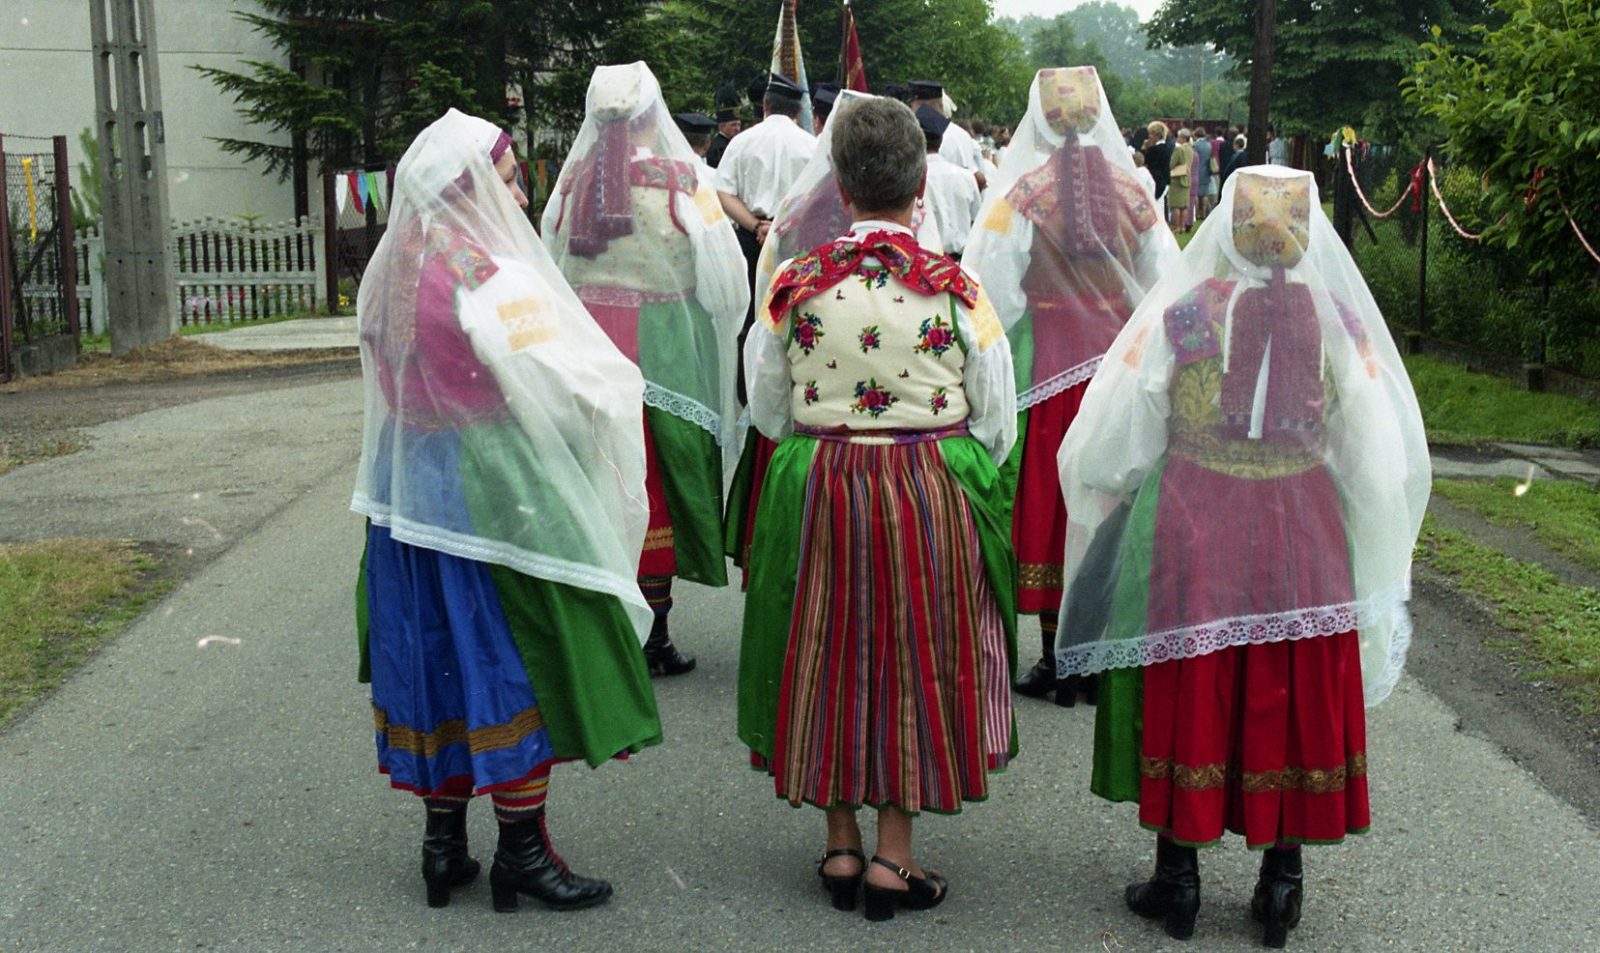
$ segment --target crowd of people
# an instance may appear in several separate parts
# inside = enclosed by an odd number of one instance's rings
[[[766,77],[752,92],[764,115],[745,127],[725,89],[714,116],[670,112],[648,66],[601,66],[588,85],[585,121],[534,230],[505,131],[453,110],[424,130],[398,165],[390,221],[357,298],[367,411],[354,509],[368,519],[356,601],[363,679],[370,681],[380,772],[424,801],[423,878],[429,905],[443,906],[481,871],[468,849],[465,812],[474,795],[489,795],[501,831],[489,875],[495,910],[515,910],[522,895],[563,910],[605,902],[612,885],[574,873],[552,845],[544,820],[552,764],[631,757],[662,740],[651,680],[694,670],[668,632],[674,577],[722,587],[731,556],[745,588],[735,730],[781,800],[822,810],[820,882],[833,907],[879,920],[941,904],[953,888],[912,849],[915,819],[980,802],[1019,750],[1015,696],[1095,704],[1092,793],[1139,804],[1139,823],[1156,834],[1154,875],[1126,888],[1127,907],[1187,940],[1201,900],[1197,849],[1233,832],[1264,854],[1251,908],[1266,945],[1281,948],[1301,915],[1303,844],[1336,843],[1369,827],[1364,713],[1395,685],[1409,644],[1409,561],[1429,489],[1429,466],[1417,404],[1381,315],[1322,211],[1309,173],[1242,163],[1243,141],[1201,128],[1119,130],[1092,66],[1039,70],[1016,129],[960,126],[941,83],[918,81],[877,96]],[[1039,619],[1040,659],[1018,678],[1018,619]],[[869,855],[861,811],[875,814]],[[1181,253],[1173,231],[1197,230]]]

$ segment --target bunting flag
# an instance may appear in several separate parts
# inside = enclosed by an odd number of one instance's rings
[[[777,27],[770,70],[785,77],[803,89],[810,90],[806,76],[797,24],[797,0],[783,0]],[[801,115],[795,120],[801,128],[809,132],[812,128],[812,112],[811,99],[809,95],[801,97]]]
[[[863,93],[869,92],[868,82],[865,72],[855,20],[849,0],[845,0],[842,10],[842,33],[839,84],[842,89],[848,89]]]
[[[345,184],[342,182],[332,186],[335,197],[338,218],[342,218],[349,203],[349,190],[345,187],[341,187]]]
[[[364,182],[357,172],[347,173],[347,180],[351,198],[356,214],[365,215]]]
[[[367,188],[367,193],[370,203],[380,212],[385,211],[388,203],[383,184],[380,178],[380,173],[376,171],[366,172]]]
[[[360,205],[360,209],[364,214],[369,198],[369,189],[367,177],[361,173],[353,173],[357,190],[357,198]]]

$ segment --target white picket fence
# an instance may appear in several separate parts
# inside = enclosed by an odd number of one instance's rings
[[[173,224],[171,236],[175,288],[172,295],[181,325],[236,323],[318,310],[322,305],[323,230],[304,217],[297,222],[267,225],[212,219]],[[106,294],[103,276],[103,237],[90,229],[76,238],[81,323],[86,332],[99,333],[106,331]]]

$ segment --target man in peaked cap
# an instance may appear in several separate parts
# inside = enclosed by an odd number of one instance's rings
[[[741,249],[747,261],[747,279],[753,292],[756,262],[777,207],[808,163],[817,145],[814,137],[795,123],[806,91],[782,75],[773,74],[767,79],[762,102],[765,118],[754,127],[741,133],[727,148],[717,169],[717,188],[724,212],[734,222]],[[739,340],[741,348],[754,311],[748,312]],[[741,399],[743,397],[741,365]]]
[[[701,165],[705,164],[706,156],[711,144],[712,134],[717,130],[717,124],[713,119],[699,112],[682,112],[673,115],[674,122],[685,137],[692,150],[701,160]]]
[[[952,124],[944,115],[926,106],[916,109],[916,117],[923,131],[927,146],[926,184],[923,199],[929,213],[934,216],[946,253],[959,260],[973,223],[978,215],[981,197],[975,178],[943,157],[940,153],[943,138]]]
[[[742,124],[737,111],[740,101],[736,85],[727,82],[716,91],[715,98],[716,111],[715,115],[716,131],[712,137],[705,159],[707,165],[714,169],[718,166],[729,142],[742,130]]]
[[[967,131],[957,124],[951,122],[943,137],[940,154],[955,165],[972,173],[980,190],[986,186],[987,182],[982,170],[982,153],[977,143]],[[911,82],[908,87],[913,111],[925,106],[948,118],[944,85],[938,82],[924,80]]]
[[[813,94],[813,133],[819,137],[836,100],[839,90],[838,85],[833,83],[819,83]]]

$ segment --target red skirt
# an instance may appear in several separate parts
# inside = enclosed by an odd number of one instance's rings
[[[977,526],[963,489],[947,467],[936,442],[874,446],[827,440],[818,442],[808,482],[795,603],[780,692],[772,771],[777,794],[792,803],[824,807],[893,805],[909,813],[959,811],[963,802],[987,797],[987,774],[1009,760],[1012,726],[1007,638],[999,607],[986,575]]]
[[[1144,670],[1140,822],[1187,844],[1206,844],[1220,839],[1225,829],[1243,835],[1250,846],[1336,842],[1370,824],[1366,769],[1365,714],[1357,632],[1234,646],[1197,657],[1156,664]],[[1151,632],[1183,627],[1201,620],[1268,614],[1289,608],[1345,604],[1354,597],[1339,492],[1321,467],[1278,478],[1250,479],[1219,473],[1174,453],[1162,474],[1154,533],[1148,622]]]
[[[1013,540],[1019,564],[1019,613],[1058,612],[1062,601],[1065,536],[1067,516],[1056,457],[1067,430],[1077,414],[1088,386],[1087,380],[1029,408],[1013,515]]]

